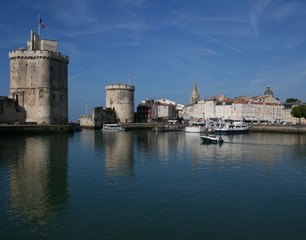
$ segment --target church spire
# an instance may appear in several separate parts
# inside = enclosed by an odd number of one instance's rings
[[[200,93],[198,88],[197,87],[196,80],[194,80],[192,93],[190,99],[190,104],[193,104],[199,101],[200,97]]]

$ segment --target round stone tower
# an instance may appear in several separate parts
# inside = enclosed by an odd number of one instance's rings
[[[121,84],[114,84],[110,85],[106,85],[105,87],[106,93],[106,107],[114,109],[114,110],[119,121],[119,122],[124,123],[129,123],[134,122],[134,95],[135,87],[131,85]]]

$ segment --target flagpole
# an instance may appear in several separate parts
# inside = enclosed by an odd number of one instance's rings
[[[40,14],[39,12],[38,21],[38,35],[40,38]]]

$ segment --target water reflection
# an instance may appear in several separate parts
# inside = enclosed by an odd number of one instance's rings
[[[1,137],[1,162],[7,162],[8,166],[9,196],[10,200],[9,213],[14,218],[24,219],[25,222],[32,224],[34,228],[45,225],[53,221],[59,212],[64,208],[68,201],[67,186],[67,173],[68,135],[55,135],[33,136],[9,136]]]
[[[279,149],[285,147],[292,147],[292,145],[306,145],[306,135],[284,134],[267,134],[263,133],[228,135],[221,135],[225,142],[221,145],[217,144],[201,144],[200,134],[196,133],[174,132],[149,132],[142,134],[137,134],[137,151],[143,154],[142,158],[154,158],[166,162],[169,160],[174,160],[186,156],[191,163],[194,169],[200,168],[204,165],[215,163],[215,166],[222,167],[240,167],[247,163],[251,166],[262,164],[269,168],[274,162],[278,160],[281,154],[286,154]]]
[[[106,173],[110,176],[133,176],[134,160],[134,152],[133,148],[134,144],[133,139],[133,132],[117,131],[115,132],[102,132],[102,137],[105,150],[105,165]]]

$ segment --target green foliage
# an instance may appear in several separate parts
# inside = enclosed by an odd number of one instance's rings
[[[288,103],[297,103],[301,101],[298,99],[292,98],[288,98],[288,100],[287,98],[285,102]]]
[[[299,105],[294,107],[293,106],[291,113],[291,115],[297,118],[302,118],[302,117],[306,119],[306,105]]]

